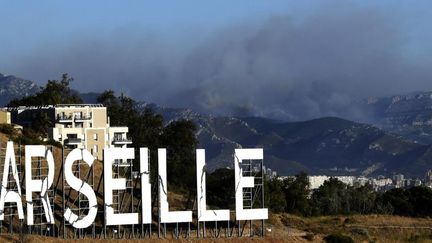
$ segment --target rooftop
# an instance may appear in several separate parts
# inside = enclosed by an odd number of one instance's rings
[[[6,107],[2,109],[7,109],[8,111],[19,110],[34,110],[41,109],[60,108],[69,108],[84,107],[106,107],[102,104],[59,104],[55,105],[51,105],[35,106],[26,106],[10,107]]]
[[[102,104],[57,104],[59,105],[55,105],[55,107],[104,107],[104,105]]]

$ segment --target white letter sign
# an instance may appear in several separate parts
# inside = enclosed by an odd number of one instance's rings
[[[234,162],[235,172],[235,189],[236,211],[236,220],[251,220],[268,219],[268,208],[256,209],[243,209],[243,188],[254,187],[254,177],[243,177],[242,172],[241,164],[243,160],[263,160],[263,149],[235,149]]]
[[[138,224],[138,213],[121,213],[115,214],[112,206],[113,200],[113,190],[126,190],[126,182],[125,178],[112,178],[112,166],[115,160],[120,161],[130,159],[134,159],[134,148],[104,148],[104,192],[106,225],[121,225]],[[117,166],[121,166],[118,163]]]
[[[14,202],[17,204],[19,219],[24,219],[23,205],[21,199],[21,187],[19,182],[19,178],[16,163],[13,142],[7,142],[7,146],[4,166],[2,184],[1,182],[0,203],[0,220],[4,220],[4,206],[5,202]],[[12,174],[16,184],[18,192],[8,190],[7,186],[8,182],[9,171],[10,165],[12,168]]]
[[[97,213],[97,202],[95,193],[89,184],[74,176],[72,169],[73,163],[78,160],[82,160],[89,166],[93,166],[94,158],[88,150],[76,148],[70,152],[66,159],[64,166],[64,172],[66,181],[70,186],[72,188],[80,193],[84,194],[88,198],[89,204],[89,211],[87,215],[81,219],[77,218],[79,216],[72,212],[70,208],[67,208],[64,214],[64,216],[69,223],[75,228],[86,228],[91,225],[94,221],[96,217]]]
[[[188,222],[192,222],[192,211],[169,211],[169,205],[167,199],[167,179],[166,156],[166,149],[158,149],[158,162],[159,184],[159,189],[160,209],[160,213],[161,223],[175,223]]]
[[[54,225],[54,217],[51,208],[50,199],[49,201],[47,191],[51,186],[54,179],[54,159],[51,151],[46,149],[46,146],[40,145],[26,145],[25,148],[25,164],[26,172],[25,176],[26,180],[26,189],[27,211],[27,225],[34,225],[33,208],[33,203],[32,192],[41,192],[41,199],[47,222]],[[34,180],[32,178],[32,157],[45,157],[47,161],[48,167],[48,173],[47,178]]]
[[[148,148],[140,148],[140,163],[141,185],[141,193],[142,199],[141,197],[142,211],[142,224],[150,224],[152,223],[151,200],[151,189],[150,178],[149,163]]]
[[[230,214],[229,210],[207,210],[206,195],[206,175],[204,170],[205,164],[205,149],[196,149],[196,159],[197,175],[196,173],[197,181],[197,187],[198,217],[198,221],[202,222],[205,221],[228,221],[230,218]]]

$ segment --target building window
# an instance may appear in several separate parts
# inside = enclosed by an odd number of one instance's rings
[[[93,149],[93,153],[96,154],[98,153],[98,146],[96,145],[94,145]]]
[[[76,139],[77,138],[77,134],[67,134],[67,137],[70,138]]]
[[[121,141],[123,137],[122,134],[123,133],[114,133],[114,140],[117,141]]]
[[[76,119],[81,119],[82,117],[82,112],[74,112],[74,115]]]
[[[93,134],[93,140],[97,141],[98,139],[98,134],[94,133],[96,134]]]

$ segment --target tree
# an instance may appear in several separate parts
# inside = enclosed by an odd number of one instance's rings
[[[301,172],[293,178],[289,178],[284,180],[284,191],[286,203],[286,212],[291,213],[305,215],[310,215],[310,206],[309,201],[310,189],[310,185],[308,177],[306,173]]]
[[[61,80],[48,80],[47,84],[38,92],[36,94],[21,98],[11,100],[8,105],[9,107],[26,106],[38,106],[64,104],[80,104],[82,101],[77,92],[72,90],[69,86],[73,79],[68,76],[68,74],[63,74]],[[54,125],[46,110],[41,109],[35,116],[33,121],[30,126],[25,128],[23,132],[23,136],[18,140],[31,144],[40,144],[42,139],[47,136],[48,129]],[[57,147],[60,144],[56,144]]]
[[[223,209],[227,208],[234,209],[235,203],[234,205],[235,199],[234,201],[235,195],[235,184],[234,179],[235,181],[234,170],[225,168],[220,168],[211,173],[208,173],[206,178],[207,186],[206,184],[207,194],[207,204],[212,206],[216,206],[218,208],[223,208]]]
[[[287,204],[285,199],[284,188],[284,181],[278,178],[274,178],[265,181],[265,206],[269,208],[272,211],[276,213],[284,212],[286,208]]]
[[[390,190],[384,193],[382,198],[384,202],[391,205],[394,210],[394,214],[406,216],[421,217],[428,217],[432,216],[432,210],[430,206],[432,203],[432,189],[425,187],[422,186],[418,187],[414,187],[407,189],[398,188]]]
[[[111,109],[107,112],[114,112],[114,110],[119,108],[119,105],[118,100],[113,90],[105,90],[104,92],[97,97],[97,102],[101,103],[105,106],[110,108]]]
[[[409,197],[409,201],[412,206],[414,210],[412,216],[419,217],[431,217],[432,215],[432,207],[431,209],[432,201],[432,189],[427,187],[421,186],[417,186],[419,187],[413,187],[408,189]]]
[[[166,172],[170,180],[168,182],[178,188],[184,189],[195,188],[194,184],[195,162],[195,150],[198,143],[195,134],[196,128],[193,122],[184,120],[174,121],[164,127],[164,119],[160,114],[156,114],[153,110],[147,107],[141,111],[137,108],[136,103],[133,99],[122,94],[118,96],[111,90],[106,90],[96,100],[107,107],[111,125],[118,126],[125,125],[129,127],[129,133],[135,147],[148,147],[150,150],[150,165],[152,177],[152,181],[156,183],[157,169],[157,148],[167,148],[167,163],[170,169]],[[139,161],[139,154],[137,153],[135,161]]]
[[[198,141],[195,135],[196,127],[193,122],[186,120],[173,121],[165,127],[163,133],[163,145],[167,147],[168,167],[169,165],[168,177],[172,178],[171,181],[174,185],[184,189],[188,188],[193,190],[197,189],[195,187],[195,151],[198,144]]]
[[[325,181],[312,195],[312,201],[316,205],[315,209],[322,215],[322,214],[326,215],[347,214],[350,212],[350,194],[347,185],[335,178],[331,178]]]
[[[135,147],[147,147],[150,151],[150,169],[153,183],[156,183],[157,175],[157,149],[162,147],[162,139],[164,127],[163,119],[161,115],[154,113],[154,111],[146,107],[142,112],[136,109],[135,101],[132,99],[123,95],[117,97],[113,90],[107,90],[97,97],[97,101],[107,107],[108,116],[110,117],[110,124],[113,126],[129,126],[129,135],[132,140]],[[139,153],[137,150],[134,167],[138,169]]]
[[[69,86],[73,79],[67,74],[63,74],[61,80],[48,80],[47,84],[37,93],[20,99],[14,99],[9,102],[8,106],[12,107],[23,106],[39,106],[46,105],[69,104],[81,104],[82,101],[77,92],[72,90]]]
[[[393,206],[394,212],[392,213],[399,215],[403,215],[408,216],[413,215],[414,210],[410,202],[409,197],[410,197],[408,191],[404,189],[400,188],[396,188],[388,191],[383,194],[383,199],[384,203],[388,203]]]
[[[176,190],[188,191],[188,200],[185,206],[188,207],[191,201],[196,189],[194,185],[195,181],[195,152],[198,142],[195,135],[196,128],[193,122],[184,120],[174,121],[165,126],[163,118],[160,114],[156,114],[153,110],[147,107],[142,110],[137,109],[136,103],[133,99],[122,94],[118,96],[111,90],[106,90],[96,100],[107,107],[111,125],[118,126],[125,125],[129,127],[129,134],[136,148],[145,147],[149,148],[150,152],[150,164],[151,180],[153,185],[157,185],[157,148],[167,148],[167,163],[169,170],[167,170],[168,182],[169,186]],[[138,170],[139,152],[140,151],[136,150],[135,162],[134,167]]]
[[[354,213],[367,214],[376,212],[377,200],[378,195],[377,194],[373,189],[371,185],[363,185],[365,186],[355,187],[350,187],[346,188],[350,191],[350,200],[351,198],[350,205],[350,209],[352,211],[347,213]]]
[[[48,134],[48,131],[49,127],[53,127],[54,125],[52,121],[46,112],[40,112],[39,114],[38,112],[35,118],[31,124],[31,129],[37,133],[40,134],[44,134],[42,135]]]

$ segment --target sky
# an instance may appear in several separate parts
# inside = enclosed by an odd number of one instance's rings
[[[229,0],[211,1],[63,1],[0,1],[0,73],[14,75],[43,84],[49,79],[55,79],[68,72],[75,80],[72,87],[82,92],[112,90],[127,94],[138,100],[174,107],[184,107],[220,115],[256,115],[288,120],[302,120],[325,116],[339,116],[356,110],[350,109],[352,102],[364,98],[410,92],[432,90],[432,29],[431,2],[426,0],[414,1],[341,1],[277,1]]]

